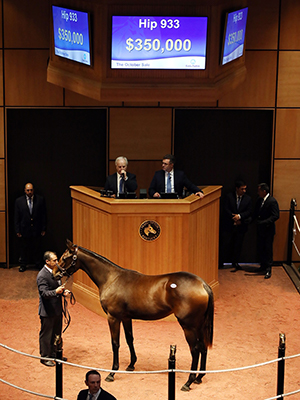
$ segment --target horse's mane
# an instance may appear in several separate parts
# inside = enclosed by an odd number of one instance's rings
[[[100,255],[92,251],[87,249],[80,246],[77,247],[83,252],[106,263],[116,267],[120,269],[125,269],[116,264],[111,261],[103,256]]]

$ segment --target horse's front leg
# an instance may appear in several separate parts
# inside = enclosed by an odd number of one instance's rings
[[[110,330],[113,355],[113,361],[112,370],[118,370],[119,368],[119,358],[120,336],[120,321],[113,317],[109,315],[108,318],[108,322]],[[114,377],[115,373],[111,372],[105,379],[105,381],[110,382],[114,381]]]
[[[124,329],[126,340],[127,343],[130,351],[130,363],[127,368],[126,370],[128,371],[132,371],[136,368],[134,367],[137,360],[137,358],[134,347],[133,342],[134,340],[133,335],[132,324],[132,320],[130,319],[128,320],[124,320],[122,321]]]

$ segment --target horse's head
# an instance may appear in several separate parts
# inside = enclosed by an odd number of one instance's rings
[[[56,265],[53,269],[52,273],[55,279],[60,279],[64,276],[70,276],[75,272],[77,271],[78,267],[77,263],[78,255],[78,246],[74,245],[71,241],[67,239],[67,248],[66,250],[61,257]]]

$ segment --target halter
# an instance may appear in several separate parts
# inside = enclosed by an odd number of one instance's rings
[[[71,321],[71,317],[69,312],[68,309],[68,304],[67,300],[64,296],[63,299],[63,314],[66,325],[62,333],[64,333],[69,326]],[[62,276],[66,275],[67,277],[65,284],[66,284],[68,280],[72,275],[72,274],[68,273],[67,269],[63,267],[60,267],[58,263],[56,263],[56,265],[60,272],[60,278],[62,278]],[[73,254],[72,259],[72,263],[71,261],[70,267],[74,267],[76,264],[78,257],[77,252],[78,254],[78,246],[76,246],[75,249],[75,254]],[[70,304],[75,305],[76,301],[74,294],[70,291]]]
[[[58,269],[61,273],[60,277],[64,276],[65,274],[67,277],[67,279],[71,277],[72,275],[72,273],[68,273],[68,270],[66,268],[62,267],[61,268],[57,262],[56,265]],[[74,267],[76,264],[78,257],[77,252],[78,254],[78,246],[76,246],[75,249],[75,254],[73,254],[72,259],[72,261],[69,268]]]

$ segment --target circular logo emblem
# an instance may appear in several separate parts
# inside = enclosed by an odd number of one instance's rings
[[[146,240],[147,241],[153,241],[157,239],[160,235],[161,230],[159,225],[157,222],[148,220],[142,223],[139,228],[139,233],[142,239]]]

